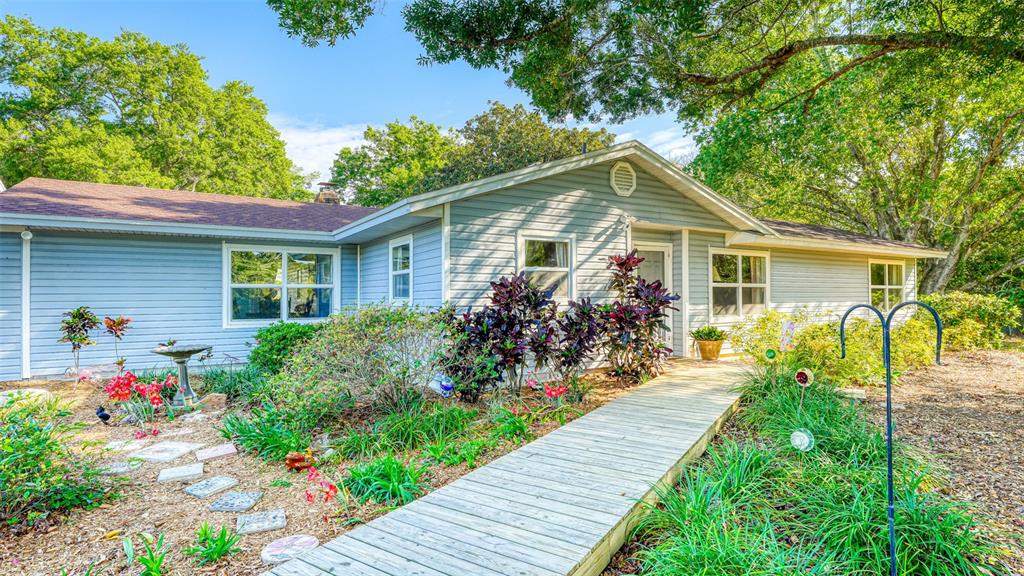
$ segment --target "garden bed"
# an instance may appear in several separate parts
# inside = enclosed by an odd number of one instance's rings
[[[204,478],[225,474],[242,480],[236,490],[257,490],[265,493],[254,510],[285,509],[288,521],[287,529],[242,536],[240,552],[208,567],[197,567],[195,560],[181,552],[194,543],[196,530],[204,520],[212,525],[233,527],[238,514],[210,512],[205,508],[213,498],[198,500],[181,492],[182,484],[156,483],[158,469],[196,461],[191,454],[167,464],[145,463],[140,469],[128,472],[117,488],[121,495],[89,511],[77,510],[65,515],[55,514],[29,527],[22,525],[6,528],[0,547],[0,573],[53,575],[66,569],[69,574],[85,574],[89,566],[95,566],[94,574],[137,574],[140,568],[126,569],[121,539],[132,535],[140,548],[139,533],[163,534],[171,552],[164,574],[257,574],[265,570],[259,552],[268,542],[289,534],[312,534],[324,543],[362,521],[366,521],[390,510],[389,506],[370,502],[343,507],[339,501],[307,503],[306,490],[311,487],[306,474],[287,471],[281,462],[266,462],[243,451],[239,455],[207,462]],[[124,454],[105,449],[107,443],[132,440],[137,426],[102,426],[94,412],[97,405],[111,405],[98,384],[58,382],[20,382],[1,385],[0,389],[31,387],[49,390],[60,399],[70,401],[72,414],[67,418],[88,424],[74,435],[75,449],[96,454],[101,462],[124,460]],[[149,445],[163,439],[213,445],[225,442],[219,430],[225,411],[214,411],[196,421],[189,417],[169,422],[161,418],[145,426],[161,430],[159,436],[145,440]],[[464,463],[452,467],[432,461],[421,448],[397,455],[401,459],[426,467],[423,483],[428,492],[455,480],[471,469]],[[585,378],[594,387],[584,401],[564,411],[566,422],[631,389],[598,372]],[[487,438],[493,425],[487,418],[488,409],[497,399],[491,395],[470,406],[453,400],[444,403],[478,411],[471,428],[472,433]],[[525,390],[516,410],[521,414],[550,412],[551,404],[542,391]],[[475,463],[478,467],[518,447],[520,442],[501,439],[483,451]],[[355,461],[342,458],[323,462],[320,469],[329,478],[340,481]],[[541,436],[562,425],[557,418],[536,417],[529,422],[530,437]],[[369,424],[373,417],[369,412],[353,411],[343,426],[356,428]]]
[[[747,385],[742,409],[696,465],[687,469],[684,484],[662,495],[663,502],[641,530],[619,551],[602,575],[710,573],[799,573],[815,569],[830,573],[884,573],[888,565],[885,537],[884,440],[861,423],[871,419],[876,426],[884,422],[884,390],[872,389],[860,407],[826,388],[810,388],[802,417],[797,415],[798,393],[787,372],[781,387],[766,383],[765,376]],[[1019,353],[980,352],[949,355],[945,366],[905,374],[894,396],[897,430],[897,529],[903,573],[966,574],[1023,573],[1020,547],[1022,464],[1019,452],[1024,426],[1024,382],[1021,377],[1024,358]],[[798,426],[813,429],[818,442],[806,456],[789,447],[788,433]]]

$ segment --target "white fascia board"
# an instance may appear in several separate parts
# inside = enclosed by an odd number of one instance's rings
[[[781,248],[798,250],[853,253],[872,255],[884,255],[901,257],[924,258],[944,258],[949,254],[945,251],[923,247],[918,248],[880,245],[836,240],[827,240],[788,236],[780,236],[770,237],[741,232],[728,237],[727,246],[747,246],[759,248]]]
[[[0,213],[0,224],[20,226],[75,231],[89,231],[225,238],[254,238],[274,240],[333,242],[333,236],[327,232],[242,227],[199,224],[156,222],[152,221],[53,216],[13,213]]]

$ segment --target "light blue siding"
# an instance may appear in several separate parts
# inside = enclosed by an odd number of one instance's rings
[[[361,250],[361,302],[364,304],[372,302],[387,302],[390,282],[389,257],[389,242],[393,239],[411,234],[413,238],[412,245],[413,280],[413,302],[418,305],[427,306],[438,306],[442,304],[441,290],[442,274],[441,245],[441,222],[436,222],[403,231],[362,245]]]
[[[357,247],[354,245],[341,245],[341,275],[342,279],[341,296],[341,304],[343,307],[356,305],[358,301],[358,296],[357,292],[358,288],[356,279],[358,267],[357,260]]]
[[[135,370],[172,365],[168,359],[149,352],[158,343],[171,339],[181,342],[212,344],[214,355],[210,364],[229,363],[225,354],[244,360],[257,327],[223,328],[222,242],[213,240],[119,236],[78,235],[37,232],[32,242],[31,301],[32,375],[40,376],[61,374],[72,365],[70,347],[57,343],[62,313],[78,306],[89,306],[98,317],[123,315],[134,318],[129,331],[119,346],[119,353],[128,359],[128,367]],[[112,338],[99,328],[92,334],[97,345],[86,347],[82,354],[82,366],[111,364],[115,357]]]
[[[678,192],[637,167],[637,189],[628,197],[620,197],[610,188],[609,177],[610,163],[605,163],[455,202],[451,206],[450,245],[450,299],[458,307],[478,306],[486,302],[490,281],[502,276],[516,273],[517,233],[557,234],[574,237],[576,250],[574,276],[576,296],[605,300],[612,296],[608,289],[610,274],[606,268],[608,257],[626,251],[626,225],[631,220],[682,227],[699,227],[732,230],[731,227]]]
[[[0,233],[0,381],[21,378],[21,356],[20,352],[21,330],[21,260],[22,240],[17,233]]]

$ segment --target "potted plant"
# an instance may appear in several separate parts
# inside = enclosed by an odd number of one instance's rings
[[[708,325],[697,329],[690,332],[691,337],[697,342],[701,359],[708,361],[714,361],[718,360],[720,355],[722,346],[727,336],[726,332],[716,327]]]

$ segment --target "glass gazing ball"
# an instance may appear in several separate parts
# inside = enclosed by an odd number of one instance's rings
[[[802,452],[808,452],[813,449],[815,442],[813,434],[808,430],[803,427],[792,432],[790,438],[791,445],[796,449]]]
[[[774,360],[777,356],[777,352],[773,349],[768,349],[765,351],[765,355],[766,359],[770,360]]]
[[[809,369],[805,368],[801,368],[794,374],[794,378],[797,384],[802,387],[806,387],[812,384],[814,380],[814,375]]]

